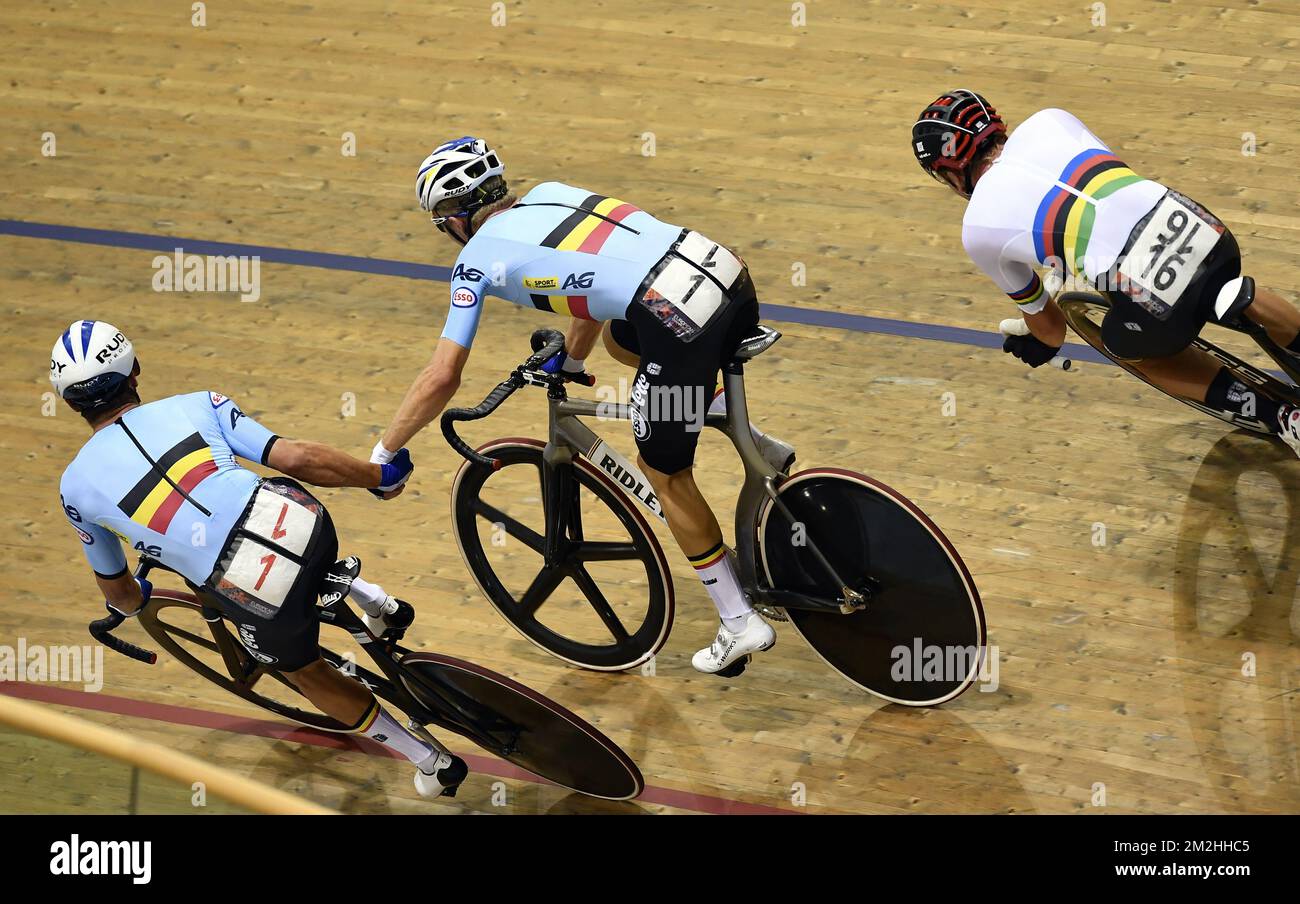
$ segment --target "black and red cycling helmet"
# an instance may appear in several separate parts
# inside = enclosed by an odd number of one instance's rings
[[[939,170],[947,169],[958,173],[964,180],[967,195],[972,189],[969,168],[970,162],[1000,134],[1005,135],[1007,131],[1005,124],[993,106],[982,96],[966,89],[958,89],[942,95],[922,111],[912,130],[913,151],[919,163],[933,178],[940,179]]]

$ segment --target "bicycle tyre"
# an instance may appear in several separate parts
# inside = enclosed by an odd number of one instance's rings
[[[782,484],[777,495],[841,576],[852,586],[870,576],[880,587],[866,607],[847,615],[790,608],[784,609],[791,623],[820,658],[852,683],[883,700],[909,706],[935,706],[954,699],[976,682],[987,651],[986,620],[975,582],[950,541],[920,509],[895,490],[862,474],[835,468],[800,471]],[[794,539],[799,533],[770,500],[759,513],[760,562],[769,586],[834,599],[840,594],[806,545]],[[931,680],[923,668],[933,649],[942,652],[942,662],[959,666]]]
[[[630,756],[595,727],[556,702],[510,678],[473,663],[440,654],[419,652],[401,658],[403,669],[417,673],[419,681],[402,674],[402,680],[408,691],[432,711],[443,712],[448,708],[442,696],[465,700],[480,712],[470,717],[475,730],[460,732],[488,751],[554,784],[594,797],[615,800],[633,799],[644,790],[644,778]],[[485,725],[482,710],[490,710],[492,715],[510,726]],[[433,683],[439,693],[431,693],[425,682]],[[495,731],[502,743],[491,743]]]
[[[506,621],[533,644],[570,664],[597,671],[619,671],[637,667],[655,655],[666,643],[672,626],[675,606],[673,584],[663,549],[634,502],[593,464],[578,455],[573,458],[575,481],[605,505],[626,531],[644,570],[648,590],[643,621],[635,630],[625,630],[622,640],[608,626],[608,616],[613,614],[607,602],[604,622],[613,640],[609,643],[588,643],[571,638],[538,621],[536,615],[567,580],[581,591],[587,604],[599,614],[587,591],[571,576],[562,575],[531,613],[522,611],[521,602],[528,590],[515,597],[497,573],[478,530],[478,517],[502,517],[501,511],[487,512],[480,493],[493,477],[522,466],[541,468],[544,443],[536,439],[515,437],[498,439],[476,450],[503,462],[495,472],[466,461],[457,472],[452,489],[453,530],[462,556],[479,589]],[[550,570],[544,564],[535,582]],[[515,519],[511,519],[520,529],[529,530]]]

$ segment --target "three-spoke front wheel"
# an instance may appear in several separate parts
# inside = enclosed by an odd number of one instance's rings
[[[451,494],[456,541],[472,575],[491,603],[514,628],[545,651],[575,665],[607,672],[632,668],[650,659],[665,644],[672,624],[674,605],[672,583],[664,553],[637,505],[591,463],[576,455],[569,466],[572,476],[565,498],[548,499],[543,489],[543,443],[535,439],[514,438],[495,441],[477,450],[502,462],[496,471],[466,462],[458,471]],[[559,538],[558,553],[549,563],[545,555],[547,506],[567,506],[567,531]]]

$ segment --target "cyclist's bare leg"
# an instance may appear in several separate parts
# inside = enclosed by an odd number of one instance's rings
[[[652,468],[638,455],[638,465],[652,485],[661,504],[671,532],[679,545],[688,556],[706,551],[722,541],[721,528],[713,512],[696,485],[692,467],[669,475]]]
[[[296,671],[284,673],[295,686],[323,713],[347,725],[358,724],[374,703],[374,696],[364,685],[339,671],[322,658]]]
[[[1172,356],[1128,362],[1153,384],[1167,392],[1183,397],[1204,402],[1211,383],[1222,365],[1208,354],[1196,348],[1189,347]]]
[[[371,691],[359,681],[343,673],[321,658],[309,665],[285,675],[320,711],[398,753],[426,773],[425,782],[430,782],[428,775],[448,768],[454,761],[446,751],[431,746],[400,723],[379,703]],[[457,766],[449,771],[453,779],[429,790],[422,788],[420,793],[430,796],[441,791],[446,784],[457,783],[463,777],[462,766]],[[417,789],[421,783],[417,775]]]
[[[639,367],[640,360],[639,356],[618,344],[611,334],[611,322],[607,321],[601,331],[601,338],[606,349],[612,358],[619,362],[635,369]]]
[[[1300,334],[1300,311],[1276,292],[1257,286],[1254,300],[1244,313],[1251,320],[1265,327],[1271,339],[1284,348],[1291,344]]]

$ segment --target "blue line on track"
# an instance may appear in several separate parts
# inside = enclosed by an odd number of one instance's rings
[[[266,262],[443,282],[450,280],[451,269],[447,267],[393,260],[238,243],[218,242],[121,231],[0,219],[0,234],[170,253],[181,247],[188,254],[257,256]],[[767,321],[809,325],[852,331],[947,342],[992,349],[1001,347],[1002,337],[995,331],[889,319],[820,309],[765,303],[761,305],[761,317]],[[1106,364],[1113,363],[1091,347],[1068,342],[1063,353],[1073,360]]]

